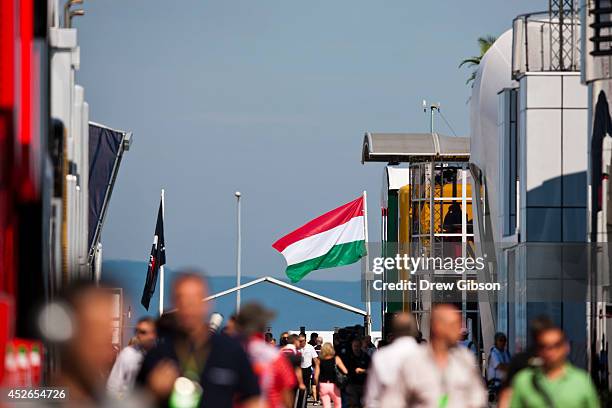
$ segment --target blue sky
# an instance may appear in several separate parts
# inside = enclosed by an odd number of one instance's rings
[[[74,20],[79,32],[81,64],[77,80],[85,89],[91,120],[134,132],[133,149],[125,155],[102,236],[105,259],[146,260],[150,249],[160,189],[166,188],[166,243],[168,263],[173,269],[194,265],[215,276],[235,274],[235,190],[243,192],[243,274],[253,276],[284,276],[284,259],[270,247],[276,239],[315,216],[351,200],[368,189],[371,241],[379,236],[379,202],[383,165],[360,164],[361,142],[365,131],[427,131],[429,122],[421,108],[421,99],[441,102],[443,112],[459,135],[469,135],[467,71],[456,69],[461,59],[477,53],[476,37],[487,34],[498,35],[509,28],[515,15],[548,7],[544,0],[390,1],[210,1],[108,0],[85,2],[86,16]],[[358,280],[359,265],[315,272],[311,279]],[[441,121],[438,126],[440,133],[451,133]]]

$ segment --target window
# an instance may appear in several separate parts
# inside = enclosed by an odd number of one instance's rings
[[[518,147],[517,120],[518,116],[517,109],[517,89],[504,89],[499,95],[500,99],[499,122],[498,130],[500,138],[500,162],[501,166],[500,171],[500,196],[501,200],[500,207],[500,212],[503,218],[503,236],[513,235],[516,230],[517,216],[517,193],[518,167]]]

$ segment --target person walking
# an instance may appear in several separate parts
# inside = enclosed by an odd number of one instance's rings
[[[281,336],[281,346],[280,351],[289,356],[294,355],[299,355],[299,336],[295,334],[287,334],[287,336]],[[300,360],[301,362],[301,357]]]
[[[359,337],[355,337],[351,342],[351,349],[346,359],[346,365],[348,369],[348,383],[346,388],[346,392],[348,399],[348,406],[351,408],[361,408],[367,371],[370,364],[370,357],[362,348],[362,339]]]
[[[317,384],[314,378],[314,371],[313,369],[311,379],[311,387],[310,391],[314,402],[314,406],[318,406],[319,402],[318,389]],[[312,332],[310,335],[310,340],[307,342],[313,347],[319,357],[321,347],[321,343],[318,343],[319,337],[318,333]]]
[[[194,406],[208,408],[230,408],[237,404],[244,408],[257,408],[261,407],[260,389],[257,378],[252,369],[248,356],[238,341],[224,334],[211,334],[206,319],[208,315],[210,302],[201,301],[209,295],[208,287],[202,276],[196,273],[180,273],[173,284],[172,298],[176,310],[172,314],[173,324],[169,325],[163,340],[146,355],[136,383],[146,388],[159,406],[175,406],[180,402],[182,406]]]
[[[315,369],[315,381],[319,386],[319,394],[323,408],[331,408],[332,401],[334,408],[338,408],[342,406],[340,387],[342,384],[337,383],[339,379],[337,372],[339,371],[344,375],[348,374],[348,370],[344,365],[342,361],[335,353],[334,347],[331,343],[327,342],[321,346],[320,360],[319,364]]]
[[[396,381],[391,387],[395,387],[400,398],[395,401],[393,407],[429,408],[433,407],[444,408],[481,408],[487,406],[487,394],[480,374],[475,363],[473,354],[465,348],[456,346],[461,334],[461,315],[455,306],[448,304],[440,304],[433,307],[431,312],[430,333],[430,342],[421,346],[422,353],[416,353],[402,365]],[[381,405],[386,407],[391,405]]]
[[[313,331],[310,335],[310,339],[308,342],[308,344],[312,345],[314,348],[317,344],[317,338],[319,337],[318,333],[314,332]]]
[[[107,390],[112,398],[123,399],[127,394],[133,390],[136,378],[142,364],[145,354],[155,346],[156,342],[156,330],[154,318],[146,316],[139,319],[136,325],[135,332],[134,342],[123,349],[119,354],[114,364],[107,381]]]
[[[258,377],[259,383],[266,408],[292,408],[294,401],[294,390],[297,382],[293,367],[289,361],[277,348],[270,344],[264,336],[264,330],[276,314],[257,303],[247,303],[242,306],[240,311],[236,318],[236,328],[241,337],[245,339],[245,346],[251,362],[253,370]]]
[[[301,363],[302,379],[305,389],[299,391],[298,404],[297,406],[301,408],[306,406],[308,396],[312,381],[313,370],[319,362],[317,353],[313,346],[306,342],[306,337],[303,333],[299,335],[299,345],[298,352],[301,356]]]
[[[509,352],[507,350],[507,336],[503,333],[499,332],[494,335],[494,344],[491,349],[489,354],[486,373],[487,375],[487,384],[489,392],[489,400],[493,401],[497,400],[498,395],[505,377],[511,357]]]
[[[377,349],[375,345],[374,345],[372,341],[372,336],[368,335],[363,338],[362,345],[363,351],[367,353],[369,357],[372,357],[374,353]]]
[[[285,344],[280,350],[282,355],[285,356],[293,368],[297,383],[294,389],[295,400],[294,407],[296,407],[300,396],[300,392],[306,389],[302,376],[301,363],[302,359],[299,353],[299,336],[295,334],[290,334],[285,332],[281,335],[281,339]]]
[[[369,408],[377,408],[401,406],[401,395],[399,398],[393,385],[399,375],[403,365],[409,363],[415,354],[422,352],[415,339],[417,332],[416,321],[410,313],[398,313],[393,317],[391,330],[393,340],[390,344],[373,354],[371,366],[367,378],[364,405]]]
[[[540,359],[538,356],[536,344],[540,331],[545,329],[554,325],[551,319],[548,316],[542,315],[533,319],[529,324],[530,332],[530,340],[526,349],[513,355],[508,366],[504,381],[502,383],[498,399],[498,408],[507,408],[510,403],[512,391],[511,385],[516,375],[523,369],[538,366]]]
[[[510,408],[571,408],[575,407],[588,408],[598,408],[600,404],[595,388],[588,374],[567,361],[570,348],[564,333],[558,326],[551,324],[546,327],[541,327],[536,340],[537,355],[540,360],[540,365],[523,369],[516,375],[512,383],[511,399]]]
[[[279,348],[281,348],[281,349],[288,344],[289,334],[289,333],[285,331],[284,333],[283,331],[279,337]]]
[[[464,328],[463,328],[461,332],[461,337],[458,343],[458,345],[466,348],[473,353],[476,359],[477,361],[478,359],[478,354],[477,347],[473,340],[470,339],[470,333],[468,329]]]
[[[316,345],[314,347],[317,352],[319,352],[321,350],[322,346],[323,342],[324,344],[323,337],[319,336],[316,340]]]
[[[56,347],[58,359],[58,370],[51,374],[49,386],[70,390],[69,401],[58,401],[61,407],[94,407],[103,406],[107,397],[105,377],[100,374],[107,370],[113,357],[113,350],[110,346],[113,334],[111,325],[113,300],[111,294],[106,288],[97,286],[90,282],[78,281],[63,289],[53,302],[55,308],[44,311],[41,320],[45,322],[42,329],[47,341]],[[58,326],[65,330],[57,331]]]
[[[223,329],[222,330],[224,334],[228,336],[233,337],[237,335],[236,324],[236,314],[232,314],[227,321]]]

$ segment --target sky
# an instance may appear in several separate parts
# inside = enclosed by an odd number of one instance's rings
[[[76,82],[84,86],[91,120],[134,133],[133,145],[123,160],[102,234],[105,260],[148,260],[161,188],[165,188],[166,256],[172,269],[188,266],[200,268],[213,277],[235,275],[236,231],[236,190],[242,191],[242,265],[243,275],[284,277],[285,261],[271,246],[274,241],[309,220],[368,191],[369,233],[371,242],[380,239],[380,199],[384,164],[360,164],[363,135],[367,131],[428,132],[429,120],[421,107],[422,99],[441,103],[442,112],[458,135],[469,135],[469,69],[457,69],[461,59],[478,54],[477,37],[484,35],[499,35],[509,28],[515,15],[547,8],[545,0],[412,1],[408,0],[364,1],[359,0],[309,1],[263,0],[217,1],[104,0],[84,2],[85,16],[73,20],[78,29],[81,63]],[[313,272],[307,279],[357,280],[361,271],[358,265]],[[435,128],[445,135],[453,132],[439,119]]]

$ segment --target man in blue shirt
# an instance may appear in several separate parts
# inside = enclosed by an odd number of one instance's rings
[[[192,406],[219,408],[231,408],[235,402],[246,408],[260,407],[261,402],[259,385],[245,351],[237,341],[225,335],[211,334],[206,320],[209,303],[202,300],[208,296],[207,285],[200,275],[193,273],[179,275],[173,286],[173,299],[176,310],[173,314],[173,324],[156,347],[147,354],[138,377],[137,382],[149,390],[160,406],[174,406],[176,401],[192,401]]]

